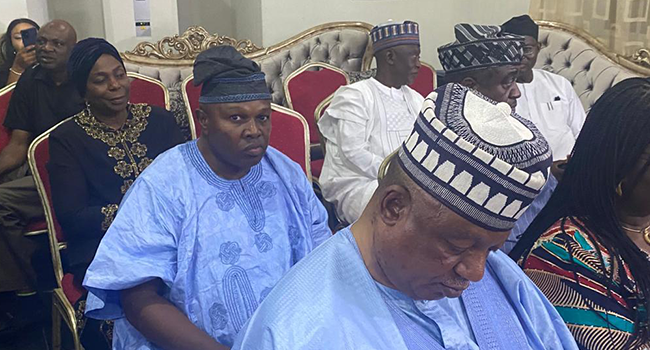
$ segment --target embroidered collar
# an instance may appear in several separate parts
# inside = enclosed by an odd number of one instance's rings
[[[127,141],[131,143],[137,142],[141,132],[145,130],[148,123],[148,118],[151,111],[151,106],[144,104],[130,104],[126,107],[129,111],[127,116],[127,120],[121,128],[117,130],[111,128],[99,120],[86,108],[75,116],[74,120],[88,135],[95,139],[98,139],[110,146],[114,146],[123,141]]]

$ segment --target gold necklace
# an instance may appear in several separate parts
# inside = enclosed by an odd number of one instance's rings
[[[645,242],[646,244],[650,245],[650,226],[646,226],[645,228],[641,229],[633,228],[624,224],[621,223],[621,227],[624,229],[634,233],[642,234]]]

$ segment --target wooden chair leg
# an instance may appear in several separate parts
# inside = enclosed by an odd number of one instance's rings
[[[58,309],[56,305],[57,301],[53,292],[52,309],[52,350],[61,350],[61,316]]]

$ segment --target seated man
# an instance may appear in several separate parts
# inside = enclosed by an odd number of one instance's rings
[[[531,202],[545,183],[551,156],[545,140],[530,122],[512,113],[508,104],[493,102],[461,85],[452,83],[439,88],[426,99],[412,133],[389,164],[387,172],[359,220],[330,239],[291,270],[275,287],[238,336],[234,349],[388,349],[392,350],[447,349],[577,349],[575,342],[557,312],[515,263],[499,250],[518,216]]]
[[[586,117],[585,111],[581,102],[570,82],[563,76],[539,69],[534,69],[541,46],[538,41],[539,27],[527,14],[522,16],[515,17],[504,23],[502,27],[505,32],[523,36],[525,38],[524,55],[517,82],[521,93],[516,110],[519,115],[532,121],[548,141],[553,152],[553,157],[555,161],[565,160],[572,150]]]
[[[397,149],[403,140],[408,136],[423,100],[422,96],[407,85],[413,82],[420,68],[419,57],[420,53],[419,26],[416,22],[406,21],[402,23],[391,23],[377,26],[370,32],[377,66],[377,72],[375,77],[340,88],[335,94],[330,106],[318,122],[318,127],[326,141],[326,153],[322,172],[319,179],[324,198],[335,205],[337,212],[341,219],[350,223],[356,221],[377,187],[377,175],[379,167],[384,158]]]
[[[508,253],[512,250],[522,235],[548,201],[557,184],[556,178],[560,179],[563,172],[561,166],[572,151],[573,147],[586,118],[585,112],[580,100],[570,82],[562,76],[540,69],[534,69],[540,49],[540,45],[538,41],[539,27],[527,14],[509,20],[501,26],[505,32],[525,36],[524,55],[518,78],[518,86],[522,94],[516,109],[517,113],[523,117],[532,121],[548,141],[553,153],[554,162],[552,168],[552,175],[544,191],[519,220],[502,250]]]
[[[113,349],[226,349],[232,345],[235,336],[281,277],[297,262],[331,235],[327,223],[327,215],[300,166],[268,145],[271,128],[271,98],[263,74],[256,63],[244,57],[232,46],[217,46],[202,52],[194,63],[194,82],[202,85],[198,114],[202,129],[201,138],[176,147],[161,155],[140,175],[126,195],[87,272],[84,285],[89,291],[86,309],[88,318],[115,319]]]
[[[505,33],[501,27],[484,25],[458,24],[455,28],[456,41],[438,48],[439,58],[445,71],[447,81],[459,83],[470,88],[496,102],[507,102],[513,109],[517,108],[521,93],[516,83],[522,66],[524,41],[522,36]],[[510,236],[501,249],[507,253],[513,248],[521,234],[544,206],[550,197],[557,183],[554,177],[550,176],[544,189],[517,221],[511,232]]]
[[[161,153],[184,141],[183,137],[173,115],[165,109],[144,104],[129,105],[130,83],[122,60],[117,50],[103,39],[91,38],[79,42],[73,50],[69,62],[70,79],[87,103],[87,108],[56,128],[51,134],[49,143],[50,159],[48,165],[54,210],[67,239],[67,271],[73,274],[75,283],[80,287],[88,265],[92,260],[102,238],[114,217],[123,196],[140,173]],[[96,323],[92,321],[78,324],[85,349],[110,349],[110,344],[103,340],[111,336],[99,334],[98,330],[111,328],[90,325]],[[76,308],[83,314],[84,297],[78,301]]]
[[[68,80],[66,65],[71,51],[76,42],[76,33],[70,24],[61,20],[55,20],[43,26],[38,33],[36,47],[37,65],[23,72],[13,93],[4,124],[11,132],[10,143],[0,152],[0,292],[30,289],[34,287],[35,277],[30,261],[37,244],[23,236],[25,226],[31,221],[37,220],[43,217],[42,204],[32,177],[28,172],[27,157],[28,147],[34,138],[64,119],[76,114],[83,109],[84,104],[74,87]]]

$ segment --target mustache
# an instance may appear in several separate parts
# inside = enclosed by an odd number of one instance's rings
[[[442,284],[451,288],[458,289],[466,289],[469,287],[470,281],[465,279],[459,278],[448,278],[440,282]]]

